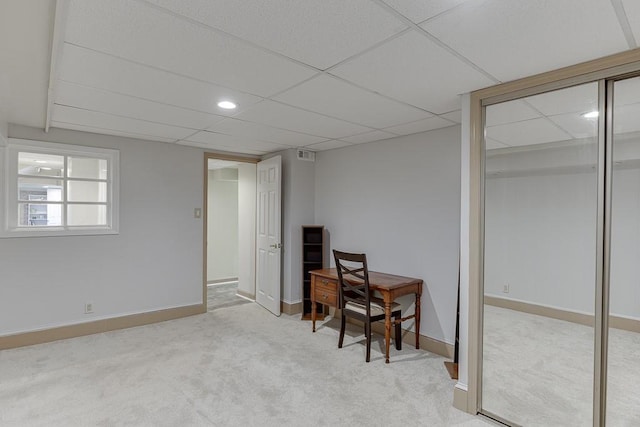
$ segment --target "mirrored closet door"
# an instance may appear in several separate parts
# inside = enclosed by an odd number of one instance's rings
[[[640,77],[636,74],[576,85],[501,102],[487,102],[484,111],[484,147],[482,284],[483,288],[479,412],[509,425],[616,426],[640,426]]]
[[[606,405],[606,420],[608,426],[640,426],[640,77],[636,77],[612,82],[613,94],[613,148],[613,158],[611,214],[611,268],[609,284],[609,299]]]
[[[485,112],[484,251],[484,284],[481,411],[496,419],[519,425],[539,425],[586,426],[592,424],[594,376],[594,314],[596,287],[596,266],[598,207],[598,177],[597,173],[598,149],[598,83],[590,83],[487,106]]]

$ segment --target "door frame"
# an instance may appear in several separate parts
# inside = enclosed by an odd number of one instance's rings
[[[219,160],[223,160],[239,162],[257,165],[261,158],[256,157],[249,157],[238,154],[223,154],[212,152],[204,152],[203,173],[203,202],[202,206],[203,232],[203,287],[203,312],[207,312],[207,286],[208,264],[208,180],[208,162],[210,159]],[[255,250],[251,255],[255,258]],[[255,281],[254,288],[255,290]]]
[[[466,378],[462,377],[454,392],[454,405],[473,414],[479,413],[481,409],[483,306],[484,285],[483,280],[484,252],[484,106],[595,81],[600,81],[600,91],[604,90],[604,81],[640,73],[640,49],[634,49],[599,59],[476,91],[469,95],[468,128],[466,133],[463,125],[463,178],[468,180],[463,186],[463,205],[469,209],[461,214],[461,245],[468,250],[468,255],[461,259],[461,269],[465,270],[461,277],[468,276],[468,283],[462,283],[462,306],[468,306],[468,313],[461,313],[461,322],[469,337],[462,350],[466,355]],[[606,349],[602,346],[595,352],[594,415],[593,426],[603,425],[606,412]],[[608,262],[605,263],[608,253],[607,237],[604,229],[598,229],[599,240],[596,303],[598,308],[608,308]],[[602,309],[596,311],[596,346],[607,342],[607,319]],[[607,204],[602,195],[605,190],[605,175],[599,169],[598,219],[605,217],[605,222],[599,221],[599,227],[606,229],[607,216],[604,215]],[[599,119],[599,151],[603,151],[605,134],[601,134],[607,119],[603,113]],[[600,108],[605,103],[600,99]]]

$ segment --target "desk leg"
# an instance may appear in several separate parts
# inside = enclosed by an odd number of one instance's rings
[[[312,312],[311,311],[312,325],[312,332],[316,332],[316,316],[316,304],[315,300],[312,300],[311,308]]]
[[[391,302],[385,300],[385,340],[386,358],[385,363],[389,363],[390,340],[391,336]]]
[[[420,311],[421,297],[419,293],[416,293],[415,296],[416,296],[415,309],[415,338],[416,336],[415,344],[415,348],[419,350],[420,324]]]

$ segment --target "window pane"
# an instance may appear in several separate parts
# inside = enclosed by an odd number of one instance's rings
[[[20,152],[18,155],[18,173],[22,175],[32,175],[37,176],[41,175],[52,176],[62,176],[62,172],[64,165],[64,156],[38,153]]]
[[[106,213],[107,213],[106,205],[87,205],[69,204],[67,207],[67,225],[72,226],[86,226],[107,225]]]
[[[18,226],[22,227],[37,226],[62,226],[62,204],[47,204],[21,203],[17,206],[19,207],[18,218]]]
[[[107,160],[103,159],[79,157],[68,157],[68,176],[75,178],[103,179],[107,179]]]
[[[41,178],[18,178],[18,196],[19,200],[30,201],[36,200],[41,201],[62,201],[62,189],[63,181],[61,180]]]
[[[67,195],[68,201],[83,202],[107,202],[107,186],[105,182],[69,181],[68,182]]]

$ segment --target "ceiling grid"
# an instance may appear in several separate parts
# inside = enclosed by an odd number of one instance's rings
[[[565,0],[561,2],[533,2],[526,0],[314,0],[254,2],[230,2],[223,0],[110,0],[48,0],[34,3],[9,0],[13,19],[3,24],[9,32],[25,42],[21,53],[7,40],[0,41],[0,51],[10,64],[26,63],[32,58],[46,58],[19,75],[9,66],[0,66],[0,76],[21,94],[7,100],[11,123],[42,127],[50,126],[124,136],[232,152],[259,155],[294,146],[318,151],[366,143],[460,124],[460,95],[474,90],[634,48],[640,35],[640,3],[633,0]],[[523,114],[510,123],[497,123],[489,127],[491,144],[507,148],[524,128],[544,127],[546,138],[581,138],[587,131],[578,111],[551,114],[552,106],[527,103],[515,109]],[[234,100],[237,110],[221,110],[216,104],[222,100]],[[48,31],[35,31],[33,22],[49,22]]]

